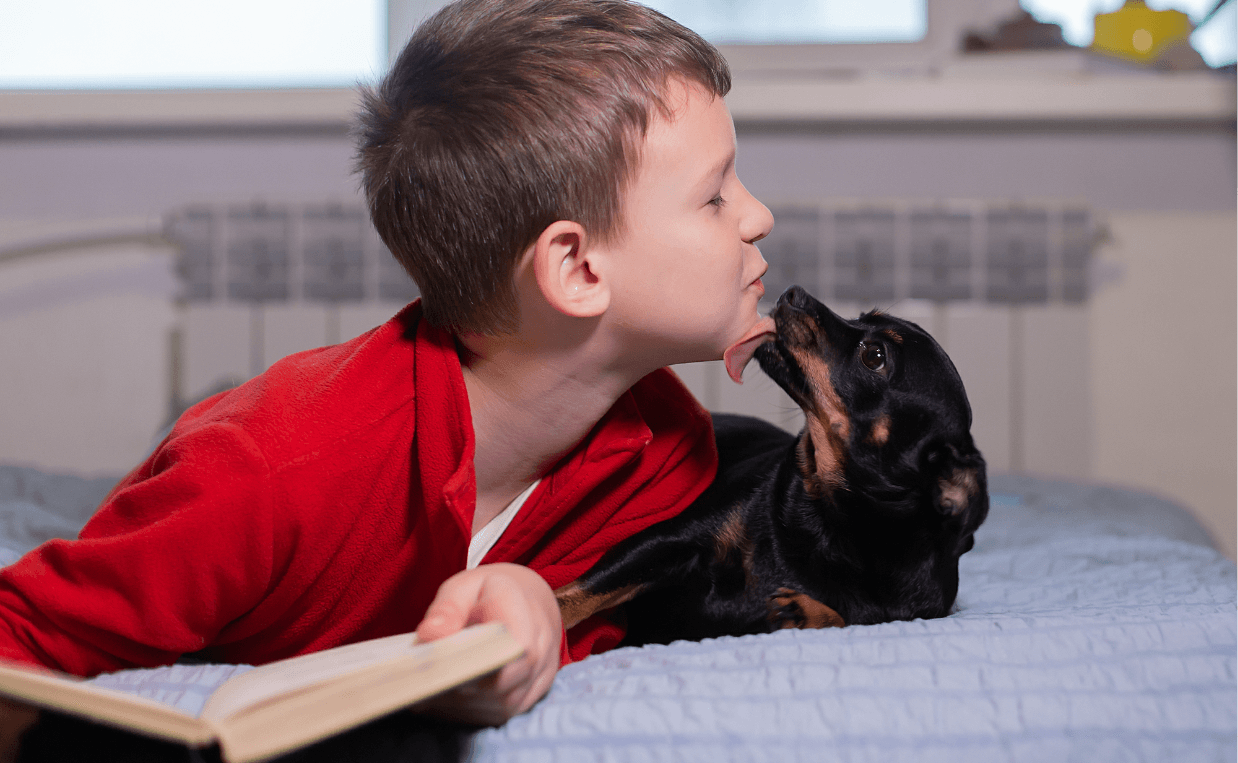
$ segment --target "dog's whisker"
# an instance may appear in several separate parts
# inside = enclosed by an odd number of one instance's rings
[[[904,302],[906,298],[900,298],[891,303],[887,306],[883,308],[875,308],[880,312],[888,314],[893,314],[896,307]]]

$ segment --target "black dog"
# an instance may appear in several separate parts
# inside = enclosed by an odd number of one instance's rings
[[[845,321],[797,286],[782,294],[773,313],[777,338],[758,347],[755,356],[763,370],[798,403],[807,421],[798,438],[755,418],[718,414],[713,417],[720,460],[716,481],[679,516],[651,527],[611,549],[585,576],[555,592],[568,627],[599,611],[624,603],[628,644],[638,644],[764,632],[791,627],[812,628],[938,617],[948,614],[957,594],[959,557],[973,546],[973,535],[988,512],[985,464],[970,435],[971,412],[960,377],[941,347],[918,325],[874,311]]]

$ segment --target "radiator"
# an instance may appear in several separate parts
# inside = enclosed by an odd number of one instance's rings
[[[1087,301],[1093,281],[1092,254],[1101,232],[1088,208],[1058,202],[1018,203],[986,201],[831,200],[781,204],[772,208],[777,226],[759,246],[770,265],[765,281],[770,302],[789,285],[800,284],[847,318],[874,307],[919,323],[943,345],[959,369],[974,409],[973,434],[993,470],[1088,477],[1092,450]],[[197,205],[173,211],[165,217],[165,234],[178,248],[180,326],[172,334],[172,398],[176,409],[211,391],[239,383],[288,353],[349,338],[381,322],[418,294],[415,286],[385,249],[360,205],[354,204],[300,204]],[[790,399],[751,365],[742,386],[734,385],[717,362],[675,366],[676,371],[708,409],[755,415],[797,432],[803,418]]]

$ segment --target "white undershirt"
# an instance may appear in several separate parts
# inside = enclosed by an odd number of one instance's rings
[[[466,569],[475,569],[484,557],[502,535],[520,509],[540,482],[539,478],[521,493],[501,512],[492,519],[480,530],[473,535],[469,545]]]

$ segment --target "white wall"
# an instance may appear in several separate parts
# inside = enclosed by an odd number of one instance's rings
[[[1238,279],[1238,229],[1233,212],[1198,213],[1180,212],[1144,213],[1127,212],[1110,215],[1112,242],[1101,251],[1104,258],[1122,268],[1120,283],[1100,292],[1091,304],[1091,398],[1095,418],[1094,477],[1103,481],[1146,488],[1177,500],[1192,509],[1231,558],[1235,556],[1238,448],[1236,442],[1238,373],[1235,286]]]

